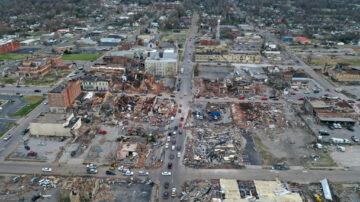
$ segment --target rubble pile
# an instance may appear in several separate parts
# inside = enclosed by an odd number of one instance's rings
[[[242,163],[241,146],[242,140],[237,127],[233,127],[229,124],[219,128],[214,129],[206,128],[202,128],[194,129],[192,133],[195,138],[189,138],[188,144],[187,144],[185,157],[184,164],[191,167],[217,167],[240,167],[244,164]]]

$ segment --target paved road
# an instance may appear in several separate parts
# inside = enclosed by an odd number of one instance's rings
[[[192,96],[193,64],[192,60],[194,45],[194,40],[197,30],[196,26],[198,18],[197,14],[195,14],[192,23],[191,32],[188,37],[186,43],[184,53],[183,61],[180,62],[180,68],[184,68],[183,74],[179,74],[178,78],[181,79],[180,86],[180,90],[176,96],[176,99],[179,105],[182,105],[182,113],[178,113],[173,122],[171,123],[169,128],[172,129],[176,126],[178,126],[180,123],[185,124],[180,121],[182,117],[186,118],[190,109],[190,101],[191,103],[193,98]],[[153,176],[158,177],[160,184],[159,195],[160,201],[163,201],[162,197],[164,192],[168,191],[171,196],[171,189],[175,187],[177,191],[177,195],[181,194],[183,184],[185,180],[185,171],[186,169],[182,162],[184,152],[186,133],[185,129],[182,136],[178,134],[172,138],[176,138],[176,145],[181,145],[181,156],[179,159],[177,156],[177,151],[173,151],[169,148],[166,152],[164,164],[162,168],[159,172],[159,176]],[[167,166],[170,161],[173,165],[171,170],[172,174],[171,176],[161,176],[161,171],[168,171]],[[168,190],[165,190],[163,186],[165,182],[169,182],[170,186]],[[169,159],[169,154],[173,154],[176,156],[174,160]],[[178,198],[170,198],[166,201],[178,201]]]
[[[18,143],[22,144],[23,140],[23,131],[27,128],[28,128],[30,122],[34,119],[42,112],[48,111],[49,109],[48,105],[44,105],[43,103],[36,108],[26,116],[17,121],[17,126],[16,126],[5,134],[4,136],[10,134],[13,136],[7,141],[2,140],[4,139],[0,139],[0,158],[2,162],[11,148],[12,148]],[[11,171],[15,169],[13,169],[8,170]],[[15,170],[17,169],[16,167]]]
[[[17,93],[25,95],[42,95],[43,93],[47,93],[47,91],[51,88],[48,86],[27,86],[29,87],[23,86],[19,87],[13,86],[6,86],[2,88],[0,88],[0,94],[5,94],[14,95]],[[34,92],[34,90],[41,90],[41,92]]]

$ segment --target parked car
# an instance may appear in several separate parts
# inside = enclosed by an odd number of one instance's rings
[[[319,134],[321,135],[325,135],[326,136],[331,135],[325,130],[321,129],[320,131],[319,129]]]
[[[169,193],[168,192],[164,192],[163,194],[163,198],[166,199],[170,198],[169,197]]]
[[[354,132],[355,130],[353,126],[349,126],[346,128],[350,131]]]
[[[31,157],[37,156],[37,153],[33,151],[29,151],[31,152],[28,152],[27,156],[33,156]]]
[[[168,169],[172,169],[172,162],[169,162],[168,165]]]
[[[33,91],[36,93],[40,93],[42,91],[38,89],[37,89]]]
[[[9,141],[7,140],[11,139],[12,135],[10,134],[6,135],[3,139],[5,141]]]
[[[168,189],[169,187],[169,182],[165,182],[164,185],[164,189]]]
[[[107,175],[116,175],[116,171],[108,170],[106,172]]]
[[[29,133],[29,129],[27,128],[26,129],[25,128],[23,132],[24,136],[28,131]]]
[[[245,100],[245,97],[240,97],[237,99],[241,100]]]
[[[176,187],[172,188],[172,192],[171,196],[174,197],[176,196],[176,188],[174,188]]]
[[[103,135],[107,134],[107,131],[103,130],[99,130],[98,133]]]
[[[171,172],[163,171],[161,174],[164,176],[171,176]]]
[[[27,145],[26,145],[23,147],[27,150],[30,150],[30,147]]]
[[[20,176],[15,176],[12,180],[13,183],[17,183],[20,179]]]
[[[176,148],[177,151],[180,151],[181,149],[181,145],[177,145]]]
[[[138,171],[139,176],[148,176],[149,174],[149,172],[145,171]]]
[[[169,147],[169,143],[166,143],[165,145],[165,149],[168,149]]]
[[[182,121],[180,122],[184,121],[184,117],[181,117],[180,121]]]
[[[52,172],[52,168],[46,167],[44,168],[42,168],[42,172]]]
[[[355,142],[359,142],[359,138],[358,138],[355,136],[351,136],[351,139]]]
[[[303,99],[305,98],[302,97],[298,98],[298,100],[305,100]]]
[[[122,174],[125,176],[132,176],[135,174],[131,171],[129,170],[124,173]]]
[[[98,170],[96,169],[91,169],[87,170],[87,173],[90,174],[97,174],[98,172]]]
[[[182,157],[181,156],[181,152],[178,152],[177,155],[178,158]]]
[[[264,101],[268,100],[269,99],[264,97],[262,98],[260,99]]]

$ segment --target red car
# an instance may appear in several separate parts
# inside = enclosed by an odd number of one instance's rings
[[[297,100],[304,100],[304,98],[302,97]]]
[[[104,135],[108,133],[104,130],[99,130],[98,133]]]
[[[246,97],[240,97],[237,99],[242,100],[246,99],[244,98]]]
[[[264,101],[268,100],[269,99],[264,97],[262,98],[260,99]]]
[[[183,126],[181,122],[179,125],[179,127],[182,127]]]
[[[295,87],[294,91],[298,91],[297,87],[296,89]]]
[[[28,152],[27,156],[37,156],[37,153],[32,151]]]
[[[331,90],[329,89],[326,90],[329,92],[331,92]]]
[[[292,92],[291,95],[295,95],[297,94]]]

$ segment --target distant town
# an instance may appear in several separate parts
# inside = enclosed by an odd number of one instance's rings
[[[162,201],[241,202],[360,202],[360,125],[360,2],[356,0],[313,1],[305,0],[223,0],[183,0],[179,1],[165,0],[36,0],[3,0],[0,4],[0,138],[0,201],[39,201],[54,202],[105,201],[158,202]]]

